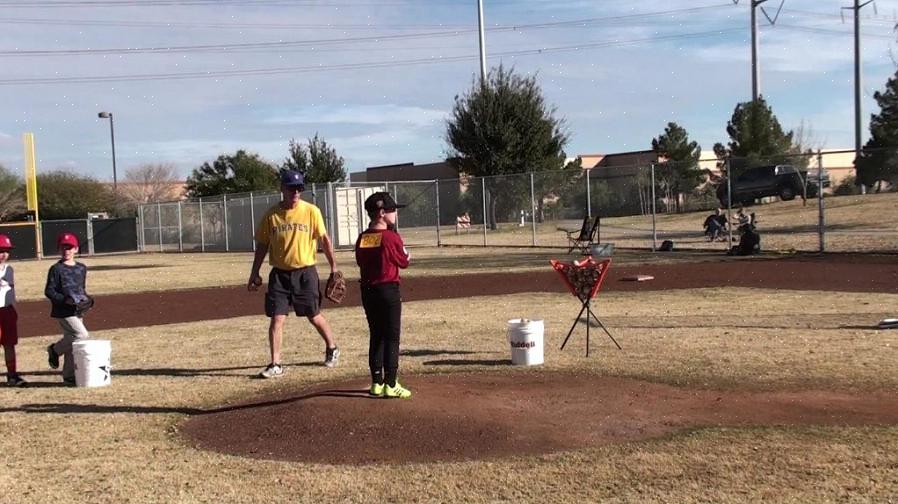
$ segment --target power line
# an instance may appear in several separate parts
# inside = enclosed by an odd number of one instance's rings
[[[468,28],[472,25],[423,24],[419,25],[409,24],[376,25],[370,24],[344,24],[334,23],[318,24],[296,23],[252,23],[242,22],[234,23],[212,22],[110,20],[80,19],[16,18],[0,18],[0,23],[11,24],[59,25],[68,26],[143,27],[182,28],[253,29],[336,29],[343,30],[366,29],[407,29],[411,27],[437,28],[441,29],[454,28]],[[589,26],[594,23],[691,13],[712,9],[729,8],[731,4],[716,4],[712,5],[613,16],[534,24],[513,24],[505,27],[496,25],[491,28],[506,28],[510,29],[537,26],[551,27],[577,25]]]
[[[221,78],[228,77],[257,76],[330,71],[368,69],[444,63],[451,63],[478,59],[476,55],[453,56],[357,63],[266,68],[242,70],[208,71],[156,74],[141,74],[106,76],[0,79],[0,85],[82,83],[122,82]],[[725,30],[718,30],[663,36],[590,43],[494,53],[490,58],[516,57],[595,49],[644,43],[717,36],[732,32],[744,32],[744,27]]]
[[[779,23],[777,26],[796,30],[824,34],[834,34],[852,36],[854,32],[841,30],[815,27],[811,27]],[[861,35],[864,38],[871,38],[891,40],[895,40],[895,37],[891,35],[887,35],[865,34],[867,33]]]
[[[446,31],[426,32],[327,39],[314,39],[287,41],[173,46],[129,48],[34,50],[12,50],[0,51],[0,57],[26,57],[49,56],[138,54],[224,51],[231,52],[248,49],[267,49],[314,45],[347,44],[367,42],[376,42],[437,37],[452,37],[471,33],[477,30],[473,28]],[[668,15],[675,13],[693,12],[731,6],[728,4],[715,5],[644,13],[540,23],[520,24],[487,28],[488,32],[503,32],[525,30],[567,28],[573,26],[588,25],[607,22]]]

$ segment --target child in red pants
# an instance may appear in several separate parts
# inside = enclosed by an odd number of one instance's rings
[[[15,347],[18,341],[17,326],[17,313],[15,307],[14,272],[12,266],[7,263],[13,246],[8,235],[0,234],[0,344],[3,348],[7,372],[7,386],[18,387],[26,386],[27,382],[17,373]]]

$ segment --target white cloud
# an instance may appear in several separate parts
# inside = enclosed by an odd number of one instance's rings
[[[448,111],[412,106],[401,106],[393,104],[381,105],[353,105],[337,107],[325,106],[316,106],[304,107],[295,112],[266,119],[263,123],[278,125],[330,124],[377,126],[390,125],[405,125],[417,127],[427,127],[443,121],[447,117]]]

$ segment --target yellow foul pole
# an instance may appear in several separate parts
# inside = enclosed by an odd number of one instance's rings
[[[25,133],[23,136],[25,171],[26,191],[27,209],[31,212],[33,212],[35,229],[36,252],[38,259],[42,257],[41,243],[39,229],[39,220],[37,190],[36,169],[36,161],[34,139],[33,133]]]

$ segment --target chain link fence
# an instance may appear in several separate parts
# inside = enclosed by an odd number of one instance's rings
[[[777,251],[898,252],[898,221],[880,216],[893,215],[898,196],[892,186],[880,187],[880,194],[858,195],[853,182],[853,166],[845,161],[846,150],[769,159],[702,160],[685,165],[665,163],[479,177],[417,181],[312,184],[301,196],[321,209],[329,233],[338,248],[351,248],[358,233],[368,224],[362,202],[374,191],[389,191],[399,203],[409,205],[400,212],[398,226],[408,245],[437,246],[569,247],[571,237],[578,235],[585,218],[601,217],[595,240],[621,248],[660,249],[667,242],[677,250],[725,251],[739,242],[739,219],[751,219],[761,238],[761,249]],[[139,209],[139,242],[143,251],[252,251],[255,227],[263,214],[281,198],[278,192],[226,195],[185,201],[142,205]],[[714,235],[706,234],[708,220],[718,210],[721,232]],[[732,170],[732,181],[725,175]]]

